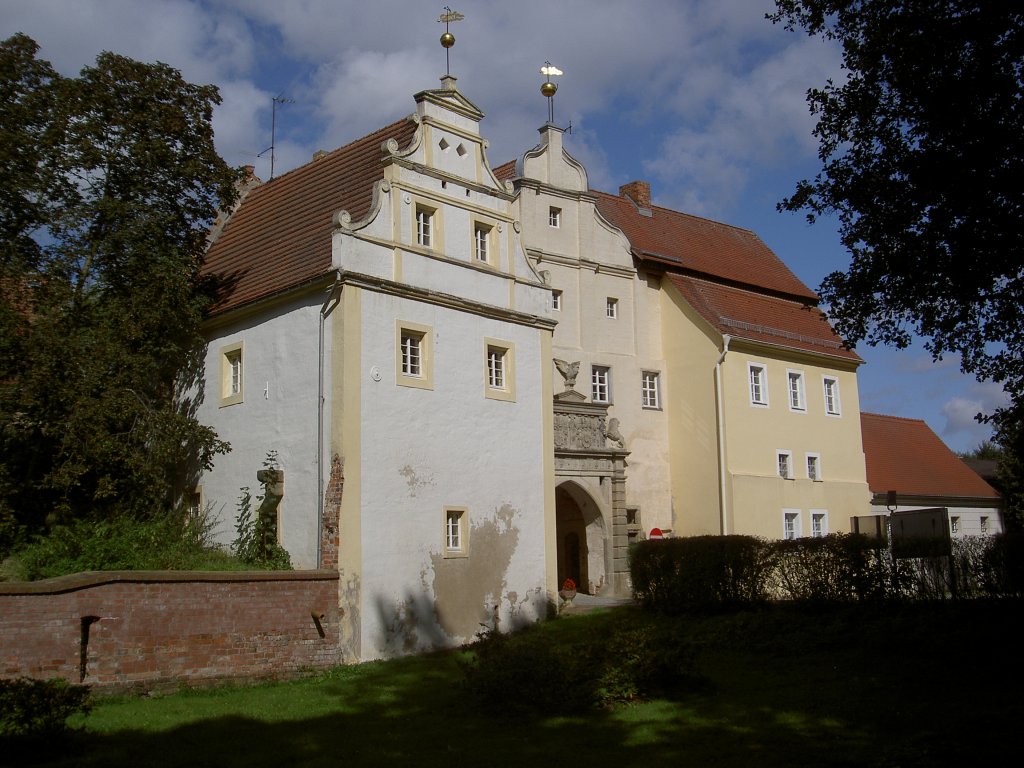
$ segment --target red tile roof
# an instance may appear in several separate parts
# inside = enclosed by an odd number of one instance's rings
[[[514,180],[516,171],[516,160],[512,160],[492,169],[494,176],[500,181]]]
[[[999,493],[958,458],[922,420],[867,413],[861,413],[862,438],[865,454],[868,485],[873,494],[885,494],[892,489],[902,496],[927,496],[951,498],[963,497],[997,499]]]
[[[628,198],[595,191],[598,209],[603,216],[625,233],[639,258],[656,262],[669,268],[745,285],[818,303],[818,296],[805,286],[756,234],[748,230],[652,205],[649,216],[645,215]]]
[[[411,120],[403,119],[253,189],[227,221],[222,231],[208,251],[202,273],[225,281],[225,288],[210,314],[218,314],[313,280],[331,269],[332,217],[340,210],[347,210],[357,222],[370,211],[373,184],[383,176],[381,143],[393,138],[404,148],[411,142],[416,126]]]
[[[669,272],[664,276],[680,293],[687,302],[720,332],[734,337],[788,347],[860,362],[861,358],[853,351],[845,347],[842,340],[832,329],[824,315],[817,307],[805,300],[795,300],[696,277]]]

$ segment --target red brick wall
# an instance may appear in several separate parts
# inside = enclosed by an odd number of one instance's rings
[[[338,573],[324,570],[283,572],[122,572],[88,573],[25,584],[0,584],[0,677],[62,678],[105,688],[152,688],[168,683],[200,684],[223,679],[271,679],[292,677],[307,671],[331,667],[343,662],[339,641]]]

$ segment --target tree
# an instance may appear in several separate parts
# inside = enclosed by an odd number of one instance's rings
[[[819,289],[838,331],[850,341],[908,346],[914,333],[921,336],[935,359],[958,353],[962,371],[1001,384],[1009,396],[1009,405],[983,417],[995,423],[997,440],[1010,453],[1024,457],[1024,315],[1024,154],[1024,11],[1012,4],[965,0],[778,0],[771,21],[841,42],[846,79],[808,92],[823,168],[813,181],[803,180],[779,209],[806,210],[810,221],[823,214],[837,214],[842,242],[852,256],[848,270],[828,275]]]
[[[207,230],[218,209],[232,203],[237,174],[215,153],[210,119],[219,97],[214,87],[188,84],[174,68],[103,53],[76,78],[63,78],[37,57],[38,45],[22,34],[0,43],[0,169],[6,181],[0,194],[0,334],[0,554],[16,530],[31,531],[67,518],[122,513],[143,517],[169,510],[193,473],[228,446],[195,420],[194,384],[200,375],[204,344],[198,328],[214,287],[199,282]]]

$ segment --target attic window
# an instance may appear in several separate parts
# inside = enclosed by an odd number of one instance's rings
[[[450,145],[445,138],[442,137],[438,145],[442,151],[446,151]]]
[[[561,213],[561,209],[553,206],[549,208],[549,226],[556,228],[560,227]]]
[[[463,144],[460,143],[456,149],[457,154],[461,157],[466,155],[468,151]]]

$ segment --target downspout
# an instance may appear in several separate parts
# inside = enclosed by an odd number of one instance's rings
[[[730,335],[726,334],[723,337],[723,349],[715,365],[716,405],[717,432],[718,442],[719,479],[721,522],[722,535],[728,535],[728,515],[726,491],[726,477],[724,419],[724,412],[722,388],[722,364],[728,352],[731,339]]]
[[[322,568],[322,551],[324,504],[324,484],[323,480],[324,468],[323,458],[325,397],[324,393],[325,323],[327,318],[339,304],[342,285],[341,270],[335,270],[335,280],[320,310],[318,348],[318,402],[316,459],[317,463],[317,486],[318,492],[316,542],[316,569]]]

